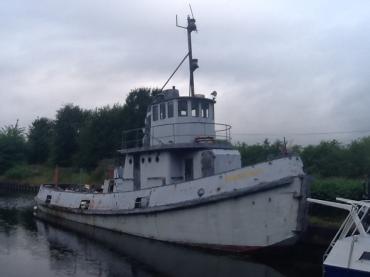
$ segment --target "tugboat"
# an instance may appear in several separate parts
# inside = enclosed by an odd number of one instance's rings
[[[306,199],[308,188],[308,179],[304,173],[301,159],[297,156],[289,155],[246,167],[242,167],[240,154],[231,143],[231,126],[215,123],[215,107],[217,93],[213,91],[211,99],[201,94],[195,94],[193,73],[198,66],[198,60],[192,57],[191,33],[197,29],[194,17],[187,16],[187,26],[177,26],[187,30],[188,44],[188,52],[170,79],[179,67],[188,57],[190,73],[189,96],[181,96],[175,87],[162,91],[148,108],[144,128],[124,131],[122,147],[119,151],[121,158],[121,165],[114,171],[114,178],[106,180],[99,191],[75,191],[52,185],[42,185],[36,197],[35,215],[42,213],[48,216],[77,222],[142,237],[169,242],[236,252],[254,250],[270,246],[287,245],[295,243],[305,228],[306,218]]]
[[[357,201],[341,198],[336,198],[336,200],[342,203],[321,200],[308,198],[309,202],[346,210],[349,212],[349,213],[337,233],[333,239],[324,255],[324,277],[331,277],[348,276],[355,277],[370,276],[370,201]]]

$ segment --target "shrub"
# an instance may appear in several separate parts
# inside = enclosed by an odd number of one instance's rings
[[[22,165],[17,165],[9,169],[4,173],[3,178],[7,180],[19,181],[23,181],[31,177],[36,175],[37,173],[28,166],[24,164],[20,164]]]
[[[358,200],[362,199],[363,191],[363,186],[361,180],[348,179],[342,178],[329,178],[325,179],[316,179],[311,186],[311,197],[324,200],[335,201],[335,197],[350,198],[348,199]]]

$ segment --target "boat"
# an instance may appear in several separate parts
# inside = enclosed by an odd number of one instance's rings
[[[113,178],[104,181],[102,188],[93,190],[68,188],[57,185],[42,185],[36,197],[35,214],[43,213],[49,216],[137,236],[175,243],[234,252],[250,251],[268,247],[291,245],[297,241],[305,229],[307,214],[306,201],[309,179],[303,170],[303,164],[299,157],[285,153],[280,157],[246,167],[241,167],[241,156],[231,143],[231,125],[215,123],[216,91],[212,92],[209,98],[202,94],[195,94],[193,73],[198,66],[198,60],[192,57],[191,33],[197,29],[194,17],[187,16],[187,26],[176,25],[187,30],[188,52],[148,109],[143,128],[124,131],[122,146],[118,151],[121,156],[120,163],[115,170]],[[185,59],[189,61],[190,77],[189,96],[181,96],[177,88],[163,89]]]
[[[308,198],[309,202],[345,210],[349,212],[347,216],[333,239],[324,255],[323,267],[324,275],[326,277],[351,276],[351,277],[370,276],[370,201],[357,201],[341,198],[337,198],[335,199],[341,203]]]

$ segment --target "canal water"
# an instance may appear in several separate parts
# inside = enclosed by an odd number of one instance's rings
[[[245,255],[229,255],[204,251],[130,236],[74,223],[63,223],[59,222],[49,223],[33,218],[33,194],[23,194],[5,193],[0,191],[0,277],[15,277],[30,276],[34,277],[65,276],[100,276],[104,277],[127,276],[216,276],[287,277],[309,277],[321,276],[321,259],[324,248],[306,244],[301,244],[279,253],[265,253],[253,258]]]

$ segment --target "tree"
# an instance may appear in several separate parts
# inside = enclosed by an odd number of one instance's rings
[[[112,107],[107,106],[93,111],[81,130],[79,138],[79,165],[83,167],[88,167],[88,168],[96,166],[99,160],[106,158],[112,158],[116,155],[117,151],[121,145],[122,136],[122,132],[128,124],[127,119],[128,115],[126,107],[117,104]]]
[[[24,129],[18,126],[18,120],[15,125],[11,125],[3,127],[0,131],[0,174],[4,173],[8,169],[15,165],[15,164],[24,162],[26,159],[26,153],[27,151],[26,146],[26,142],[24,133]]]
[[[82,127],[85,121],[89,117],[90,112],[84,111],[77,106],[70,104],[68,104],[63,107],[57,111],[57,114],[54,127],[52,149],[52,158],[53,162],[59,165],[66,166],[71,166],[74,161],[74,156],[78,150],[78,138]]]
[[[237,149],[240,151],[242,164],[244,166],[250,165],[268,160],[276,157],[282,155],[284,151],[284,147],[282,141],[278,140],[271,144],[268,139],[265,139],[262,144],[257,143],[253,145],[248,145],[244,143],[240,144],[237,144]]]
[[[117,151],[121,146],[122,140],[122,132],[125,130],[140,128],[144,126],[145,119],[148,107],[152,102],[154,97],[160,92],[155,89],[139,88],[131,91],[127,97],[124,105],[117,104],[112,107],[107,106],[90,112],[90,116],[86,121],[81,130],[79,138],[79,151],[78,155],[79,159],[79,166],[91,168],[95,166],[101,160],[107,158],[115,158]]]
[[[29,157],[28,159],[30,163],[43,163],[47,161],[49,157],[50,153],[50,149],[52,140],[52,134],[54,123],[52,120],[45,118],[38,118],[33,121],[29,129],[28,139]]]
[[[131,90],[131,91],[127,97],[125,102],[125,106],[127,109],[127,129],[131,129],[143,127],[147,110],[149,106],[152,102],[155,97],[161,92],[157,89],[141,88]]]
[[[364,175],[370,176],[370,137],[365,137],[358,140],[353,141],[348,147],[348,153],[347,157],[346,157],[348,161],[349,177],[364,177]]]
[[[336,140],[332,140],[330,141],[322,141],[319,145],[315,146],[312,145],[305,147],[301,154],[304,164],[306,169],[309,174],[314,174],[322,177],[343,176],[348,176],[348,160],[346,157],[347,153],[347,149]]]

